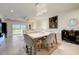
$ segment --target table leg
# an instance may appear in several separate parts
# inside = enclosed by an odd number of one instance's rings
[[[55,41],[57,45],[57,35],[55,33]]]

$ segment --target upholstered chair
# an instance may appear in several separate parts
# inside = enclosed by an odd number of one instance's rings
[[[53,47],[53,45],[55,42],[56,37],[55,39],[55,33],[52,33],[48,35],[44,42],[45,47],[48,49],[54,48]]]
[[[24,39],[26,46],[26,53],[31,54],[29,55],[36,54],[36,52],[35,45],[33,40],[29,35],[25,34],[22,35],[24,35]]]

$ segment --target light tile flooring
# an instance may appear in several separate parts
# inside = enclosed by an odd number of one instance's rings
[[[65,42],[61,42],[63,43],[58,47],[59,48],[55,50],[52,54],[55,55],[79,55],[79,45],[74,44]]]
[[[23,46],[25,46],[23,38],[23,36],[17,35],[15,35],[12,40],[10,39],[6,39],[6,40],[2,45],[0,48],[0,55],[26,55],[25,51],[25,47]]]
[[[6,39],[6,40],[0,47],[0,55],[27,55],[25,52],[25,46],[23,38],[23,36],[15,35],[12,40],[10,39]],[[74,44],[65,42],[61,42],[63,43],[58,47],[58,50],[57,48],[54,52],[53,51],[51,55],[65,55],[78,54],[79,56],[79,45]]]

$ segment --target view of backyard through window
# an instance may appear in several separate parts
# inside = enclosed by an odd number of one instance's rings
[[[25,31],[26,27],[24,24],[13,24],[12,26],[13,30],[13,34],[22,34],[23,32],[24,29]]]

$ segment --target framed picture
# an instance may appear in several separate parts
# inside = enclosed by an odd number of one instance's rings
[[[30,23],[29,25],[29,30],[33,29],[32,28],[32,25]]]
[[[55,17],[50,17],[49,20],[49,27],[50,29],[54,28],[58,28],[58,16],[53,16]]]

